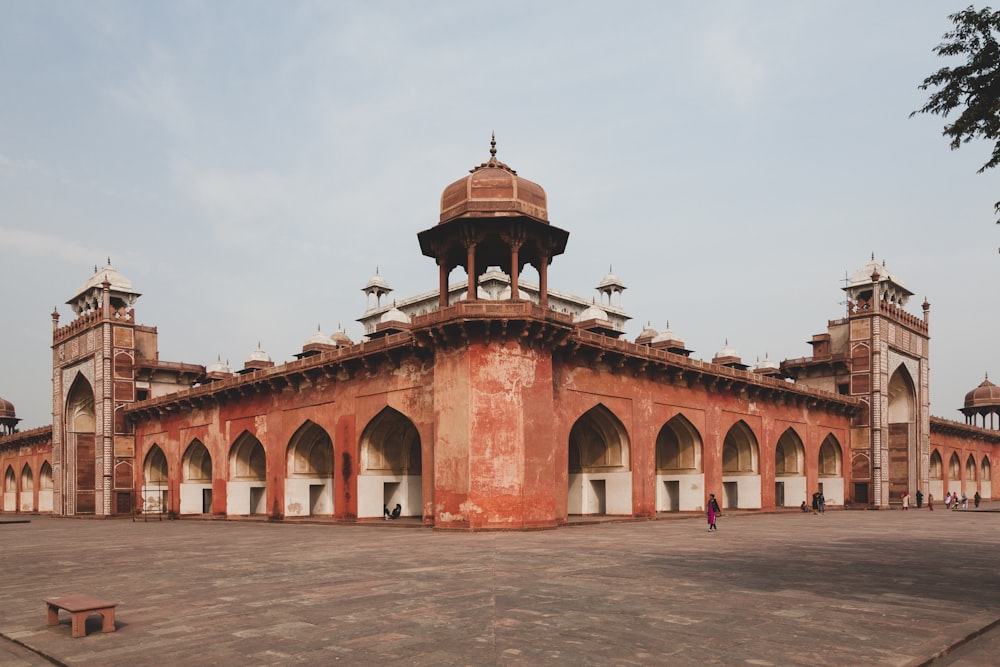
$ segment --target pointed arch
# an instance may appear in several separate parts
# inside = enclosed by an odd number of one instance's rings
[[[159,485],[165,485],[168,480],[168,468],[165,454],[159,446],[154,444],[147,453],[144,462],[144,479],[146,484]]]
[[[334,455],[332,439],[324,429],[311,420],[306,420],[297,430],[290,440],[286,452],[285,514],[290,516],[333,515]]]
[[[629,470],[629,438],[624,425],[612,411],[601,402],[580,415],[570,430],[568,446],[568,481],[567,506],[569,514],[632,514],[631,477]]]
[[[842,477],[842,461],[843,457],[842,450],[837,439],[832,434],[828,434],[820,446],[818,458],[818,473],[819,477]]]
[[[52,467],[48,461],[44,461],[40,468],[39,475],[39,490],[50,490],[53,488],[52,473]]]
[[[394,408],[386,406],[368,423],[363,432],[361,440],[362,452],[362,474],[389,474],[402,475],[419,474],[421,470],[421,460],[420,437],[415,425],[410,419]]]
[[[399,516],[422,516],[422,443],[418,429],[411,419],[398,410],[390,406],[384,406],[367,424],[361,434],[360,449],[361,460],[358,481],[358,512],[361,517],[382,517],[385,510],[393,510],[399,505]]]
[[[190,483],[202,483],[211,482],[213,475],[213,464],[210,452],[200,440],[196,438],[188,445],[182,458],[182,481]]]
[[[265,514],[267,510],[267,461],[266,450],[258,438],[245,429],[236,439],[230,449],[229,458],[229,480],[227,484],[227,512],[231,515],[258,515]]]
[[[190,442],[181,459],[181,479],[179,488],[180,496],[180,514],[212,514],[213,500],[213,462],[211,454],[207,448],[199,439],[195,438]]]
[[[230,480],[239,481],[249,481],[262,482],[266,481],[266,452],[261,442],[248,431],[243,431],[238,437],[231,448],[229,457],[230,469]]]
[[[759,451],[757,439],[752,430],[745,421],[739,420],[727,431],[723,444],[723,475],[752,474],[758,474]]]
[[[953,452],[949,460],[948,480],[953,481],[960,481],[961,477],[961,463],[957,452]]]
[[[981,462],[980,467],[979,490],[983,498],[992,499],[992,489],[991,466],[988,454],[984,455]]]
[[[889,464],[887,474],[889,499],[900,499],[904,493],[909,493],[911,488],[911,479],[915,480],[919,479],[914,462],[918,460],[916,447],[917,437],[917,398],[916,385],[905,365],[900,364],[891,375],[887,387],[888,411],[887,417],[888,427],[888,446]]]
[[[804,447],[801,439],[793,428],[789,427],[780,437],[775,447],[775,476],[799,476],[803,474],[804,466]]]
[[[657,482],[656,511],[698,511],[702,505],[704,494],[703,451],[703,440],[696,427],[682,414],[678,413],[664,424],[657,435],[656,446],[656,466]]]
[[[977,465],[974,456],[970,453],[966,460],[964,480],[971,482],[975,482],[977,479]]]
[[[739,420],[729,428],[723,440],[722,455],[723,508],[761,508],[761,482],[759,472],[759,444],[754,432],[745,421]]]
[[[677,414],[672,418],[661,428],[656,441],[656,467],[658,472],[699,472],[702,468],[702,439],[698,431],[690,421],[682,414]]]
[[[806,496],[806,479],[804,474],[805,462],[804,446],[800,437],[793,427],[789,427],[782,434],[775,445],[774,456],[774,502],[776,507],[787,506],[798,506]]]
[[[936,449],[931,452],[929,467],[929,477],[933,480],[943,480],[943,461],[941,453]]]
[[[67,394],[65,416],[67,431],[77,433],[93,433],[95,429],[95,401],[93,389],[90,382],[79,372],[74,379]]]
[[[598,404],[579,417],[571,429],[569,445],[569,472],[598,472],[628,469],[628,437],[622,422],[604,404]]]
[[[16,474],[12,465],[8,465],[4,473],[3,494],[3,510],[8,511],[16,511],[17,485]]]
[[[73,507],[71,513],[92,514],[96,509],[96,481],[98,473],[96,469],[95,401],[93,388],[82,373],[78,373],[71,385],[65,402],[64,419],[67,455],[70,464],[67,470],[75,470],[75,496],[69,497]]]
[[[31,468],[29,464],[25,463],[21,470],[20,483],[20,491],[31,493],[34,489],[34,476]]]
[[[38,478],[38,511],[43,512],[52,512],[53,508],[53,487],[52,468],[49,461],[45,460],[40,467]]]
[[[168,511],[168,499],[169,475],[166,457],[163,451],[157,444],[153,444],[148,451],[143,462],[142,512],[146,513],[161,514]]]

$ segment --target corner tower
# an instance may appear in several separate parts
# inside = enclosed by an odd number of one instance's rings
[[[510,529],[553,527],[558,524],[560,499],[565,496],[566,467],[557,453],[554,422],[553,351],[574,329],[571,316],[547,307],[547,267],[552,258],[564,251],[569,233],[548,223],[544,190],[497,160],[493,141],[490,160],[473,169],[471,174],[449,185],[442,193],[440,223],[418,234],[422,253],[437,260],[440,274],[439,308],[413,317],[410,326],[419,347],[433,355],[433,406],[435,430],[432,449],[424,452],[423,465],[433,465],[433,488],[424,487],[424,517],[432,515],[435,528]],[[511,277],[509,298],[477,299],[478,277],[495,265]],[[519,297],[518,274],[527,262],[536,267],[540,277],[539,304]],[[467,299],[448,306],[448,273],[458,265],[468,271]]]
[[[787,360],[781,364],[782,371],[800,383],[862,399],[867,407],[853,419],[849,460],[851,483],[847,493],[854,503],[883,507],[899,503],[904,492],[914,496],[918,490],[928,493],[930,444],[929,376],[929,303],[924,300],[922,318],[903,310],[913,293],[883,264],[873,258],[846,280],[847,314],[845,318],[829,321],[827,333],[812,336],[813,357]]]
[[[110,258],[107,266],[95,269],[94,273],[67,302],[77,318],[60,328],[58,311],[52,313],[53,391],[53,510],[54,514],[106,516],[131,513],[133,504],[133,468],[134,442],[120,408],[136,400],[136,375],[135,368],[137,341],[133,306],[140,294],[134,290],[130,281],[110,265]]]

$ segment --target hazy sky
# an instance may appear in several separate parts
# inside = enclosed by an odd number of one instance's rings
[[[975,174],[993,147],[980,141],[951,152],[938,117],[907,118],[926,98],[919,82],[947,62],[931,51],[951,25],[946,16],[969,3],[932,1],[744,2],[240,2],[0,2],[0,277],[5,287],[0,344],[0,396],[14,402],[23,430],[51,422],[51,311],[57,306],[64,325],[74,317],[65,303],[107,258],[143,295],[135,306],[137,322],[158,327],[161,360],[208,364],[220,357],[239,368],[259,342],[277,363],[289,361],[318,326],[360,338],[364,283],[378,270],[401,298],[437,287],[437,266],[420,253],[416,233],[437,223],[442,189],[488,158],[490,132],[496,131],[499,158],[547,190],[550,222],[571,232],[567,250],[549,268],[550,287],[590,297],[610,266],[627,286],[622,305],[633,318],[626,335],[633,340],[647,322],[677,331],[697,358],[710,359],[728,340],[747,363],[810,355],[806,341],[844,313],[843,279],[875,255],[916,294],[907,309],[918,316],[924,296],[931,302],[932,414],[960,420],[963,397],[991,370],[1000,383],[997,344],[1000,230],[993,223],[996,173]]]

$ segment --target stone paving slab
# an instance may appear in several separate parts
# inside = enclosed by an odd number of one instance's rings
[[[0,665],[131,665],[142,663],[198,665],[606,665],[885,665],[892,666],[996,664],[1000,651],[1000,581],[1000,512],[830,511],[824,515],[728,513],[710,534],[703,519],[603,523],[524,533],[465,533],[369,526],[211,521],[140,522],[32,517],[31,523],[0,526],[3,602],[0,613]],[[43,597],[83,592],[118,601],[116,633],[101,634],[99,616],[89,618],[87,637],[71,639],[67,617],[57,627],[46,627]]]

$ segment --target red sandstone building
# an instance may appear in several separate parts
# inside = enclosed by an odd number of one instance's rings
[[[709,362],[693,359],[679,335],[647,328],[633,343],[622,339],[624,285],[611,273],[600,284],[601,305],[548,288],[548,265],[565,251],[569,233],[549,223],[545,191],[496,159],[494,146],[489,160],[443,190],[439,223],[417,235],[421,251],[438,266],[438,289],[388,305],[389,284],[377,273],[365,287],[364,339],[354,344],[344,333],[312,335],[294,361],[277,365],[259,348],[237,373],[220,361],[209,366],[159,361],[156,328],[136,323],[132,283],[110,266],[99,268],[68,302],[76,318],[63,326],[53,312],[53,425],[20,433],[12,405],[0,400],[0,467],[4,472],[3,511],[105,517],[157,511],[179,516],[323,517],[341,522],[382,518],[385,507],[439,528],[512,529],[559,526],[575,515],[654,516],[661,512],[701,511],[710,492],[728,507],[769,510],[797,505],[821,489],[829,504],[887,508],[918,489],[937,498],[955,490],[992,498],[991,464],[1000,442],[992,414],[1000,413],[1000,391],[987,381],[965,397],[966,424],[929,416],[929,303],[918,317],[904,310],[911,294],[897,277],[872,260],[847,284],[848,313],[812,339],[813,356],[748,368],[728,346]],[[521,278],[529,264],[537,272],[538,285]],[[466,271],[463,283],[448,283],[456,268]]]

